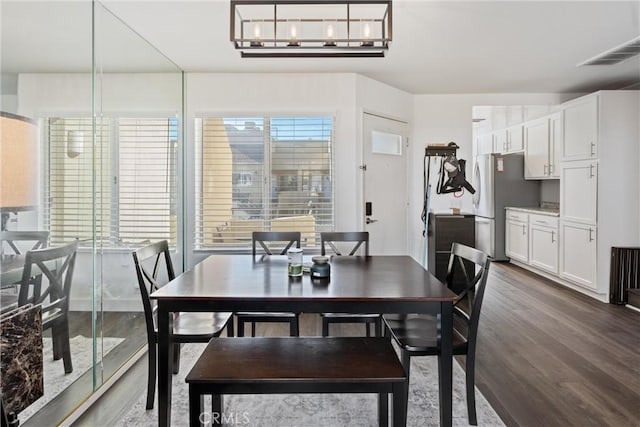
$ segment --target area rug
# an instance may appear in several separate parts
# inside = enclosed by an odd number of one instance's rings
[[[71,338],[70,343],[73,367],[73,372],[65,375],[64,370],[63,359],[53,361],[52,348],[52,340],[48,337],[43,337],[44,379],[44,395],[37,400],[19,414],[20,423],[24,422],[91,368],[93,355],[92,343],[92,339],[81,336]],[[98,342],[98,355],[105,354],[114,348],[124,339],[120,338],[114,338],[106,337]]]
[[[230,421],[227,425],[297,427],[308,427],[323,426],[344,427],[377,426],[377,396],[368,394],[320,394],[286,395],[242,395],[224,396],[224,415]],[[407,426],[419,427],[439,425],[438,386],[437,379],[437,357],[417,357],[412,359]],[[184,380],[191,367],[204,348],[205,344],[184,344],[181,354],[181,372],[173,377],[172,412],[172,426],[188,426],[188,387]],[[453,426],[468,426],[465,391],[464,372],[458,364],[454,362],[453,377]],[[145,411],[146,395],[144,393],[120,422],[121,427],[158,425],[157,418],[157,400],[153,410]],[[476,388],[476,399],[478,426],[503,426],[502,421],[480,392]],[[210,408],[209,401],[205,401],[205,407]]]

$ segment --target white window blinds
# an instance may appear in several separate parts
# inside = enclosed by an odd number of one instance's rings
[[[109,236],[111,232],[111,214],[110,210],[111,196],[110,174],[111,158],[109,147],[110,131],[110,121],[106,119],[97,125],[95,152],[92,146],[92,118],[49,118],[48,123],[48,181],[45,190],[45,225],[50,229],[50,245],[60,244],[76,238],[83,240],[93,240],[94,198],[96,209],[96,236]],[[94,160],[96,165],[96,191],[93,186]]]
[[[195,119],[196,153],[196,218],[195,241],[196,249],[247,249],[251,246],[251,231],[301,231],[303,248],[319,247],[319,232],[333,230],[334,216],[332,182],[333,168],[332,164],[333,120],[329,117],[222,117]]]
[[[152,241],[165,239],[175,243],[177,234],[176,207],[176,176],[177,122],[170,119],[158,119],[120,118],[119,126],[118,238],[123,242],[134,243],[147,240]]]
[[[176,184],[177,118],[104,118],[97,124],[95,150],[92,144],[92,126],[90,118],[49,118],[48,123],[48,178],[45,197],[47,208],[44,222],[49,224],[51,244],[61,243],[76,238],[83,240],[93,240],[94,196],[95,200],[96,239],[99,244],[111,247],[163,239],[175,244],[177,239],[176,210]],[[93,178],[95,173],[96,184],[94,193]]]

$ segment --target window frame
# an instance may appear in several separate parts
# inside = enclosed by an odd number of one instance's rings
[[[190,250],[199,260],[201,256],[213,254],[236,254],[251,253],[251,245],[233,247],[201,247],[201,238],[199,234],[200,223],[202,216],[201,210],[203,185],[202,162],[202,121],[208,119],[238,119],[261,118],[266,123],[275,118],[305,118],[330,119],[331,129],[329,141],[329,161],[331,220],[330,231],[335,231],[337,214],[335,191],[335,176],[336,168],[335,163],[337,124],[337,112],[323,112],[311,111],[285,112],[268,110],[270,111],[236,111],[230,112],[218,111],[197,112],[188,119],[193,130],[189,138],[192,143],[192,150],[189,155],[193,162],[193,174],[186,180],[193,179],[193,195],[191,203],[190,217],[193,221],[193,227],[189,230]],[[268,202],[269,212],[272,212],[270,196],[272,183],[272,161],[273,153],[271,147],[273,143],[270,125],[269,132],[264,132],[263,143],[263,199]],[[305,248],[306,253],[320,253],[319,237],[320,231],[316,231],[317,241],[316,246],[310,249]],[[198,120],[200,125],[198,130]]]
[[[175,156],[173,168],[175,175],[174,201],[175,207],[175,241],[171,240],[171,234],[166,236],[172,251],[179,247],[182,237],[182,221],[183,213],[181,208],[183,201],[182,193],[183,189],[182,167],[181,163],[183,146],[182,130],[183,128],[182,115],[175,111],[150,111],[105,112],[95,119],[89,112],[65,111],[43,111],[38,114],[41,144],[40,153],[41,157],[40,162],[42,173],[40,178],[41,194],[40,198],[43,208],[39,210],[38,223],[51,230],[51,204],[47,198],[51,193],[51,146],[49,136],[51,119],[59,119],[66,120],[73,119],[90,121],[93,134],[94,125],[104,118],[109,120],[109,145],[108,150],[110,157],[108,177],[110,192],[108,209],[112,212],[109,223],[110,231],[109,235],[103,238],[96,239],[96,232],[94,228],[92,238],[80,239],[79,251],[85,251],[90,249],[95,239],[101,251],[114,252],[130,251],[134,247],[140,246],[144,241],[137,242],[123,241],[120,235],[120,186],[121,182],[120,169],[120,119],[176,120]],[[84,144],[90,146],[93,153],[94,136],[90,134],[85,136]]]

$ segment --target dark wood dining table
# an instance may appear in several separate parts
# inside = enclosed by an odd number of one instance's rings
[[[440,425],[452,426],[452,367],[453,303],[457,296],[410,256],[331,257],[331,275],[329,280],[311,279],[308,274],[295,278],[287,276],[287,257],[281,256],[212,255],[150,295],[158,303],[158,419],[160,427],[171,426],[171,389],[173,350],[170,334],[174,312],[235,311],[376,313],[422,313],[441,314],[441,370],[439,378]]]

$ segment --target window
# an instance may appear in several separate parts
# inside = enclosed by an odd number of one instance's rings
[[[333,120],[329,117],[231,117],[199,118],[195,120],[196,158],[196,216],[195,249],[247,249],[251,246],[251,231],[301,231],[303,247],[319,247],[319,232],[332,230],[334,225],[332,144],[333,140]]]
[[[94,213],[93,207],[95,198],[96,237],[101,244],[116,247],[122,244],[139,243],[143,241],[166,239],[174,244],[177,239],[176,202],[176,180],[177,118],[103,118],[96,126],[95,151],[91,145],[92,124],[90,118],[49,118],[48,123],[48,178],[45,188],[45,221],[49,226],[51,244],[66,242],[74,238],[92,241]],[[93,182],[95,169],[95,193]]]

